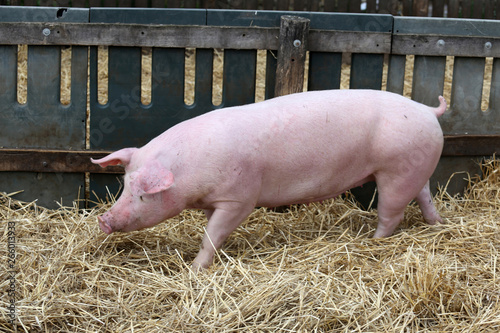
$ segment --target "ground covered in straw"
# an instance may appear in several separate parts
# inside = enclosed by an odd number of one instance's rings
[[[289,212],[279,213],[260,208],[232,235],[212,268],[197,276],[188,268],[198,249],[205,224],[204,216],[198,211],[189,211],[154,228],[137,232],[107,236],[99,231],[95,217],[108,207],[83,212],[75,209],[46,210],[29,204],[14,201],[4,194],[0,196],[0,218],[2,225],[0,237],[0,332],[12,332],[7,313],[9,284],[7,280],[7,221],[15,221],[16,250],[15,279],[17,330],[28,332],[350,332],[498,332],[500,328],[500,265],[497,261],[500,247],[500,160],[485,163],[486,176],[481,180],[473,180],[465,196],[449,197],[444,190],[436,198],[438,209],[447,223],[436,227],[425,226],[417,207],[408,207],[405,221],[394,236],[383,240],[370,239],[376,225],[376,211],[362,211],[350,198],[333,200],[320,204],[293,206]]]

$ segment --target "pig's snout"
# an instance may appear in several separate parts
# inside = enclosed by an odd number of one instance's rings
[[[109,235],[110,234],[114,231],[113,230],[109,224],[109,223],[104,216],[99,216],[97,217],[99,224],[101,230],[105,233]]]

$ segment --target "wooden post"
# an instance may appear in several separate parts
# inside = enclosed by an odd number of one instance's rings
[[[276,73],[275,96],[280,96],[303,91],[304,75],[308,36],[309,32],[310,20],[304,18],[292,16],[282,16],[281,19],[277,65]]]

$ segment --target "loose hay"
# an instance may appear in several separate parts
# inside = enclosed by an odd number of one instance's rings
[[[434,227],[425,226],[417,206],[411,205],[406,212],[407,220],[391,238],[381,240],[369,238],[377,224],[376,211],[362,211],[350,197],[315,204],[294,206],[285,214],[258,208],[230,238],[211,268],[195,276],[188,268],[197,253],[206,221],[201,211],[190,210],[154,228],[132,233],[107,236],[99,231],[95,217],[109,207],[101,206],[91,211],[79,211],[75,208],[43,209],[32,203],[18,203],[5,194],[0,195],[0,219],[3,227],[0,239],[0,264],[2,275],[0,282],[0,331],[12,332],[6,313],[8,284],[5,275],[7,260],[7,221],[16,221],[16,290],[17,330],[28,332],[276,332],[498,332],[500,328],[499,271],[497,260],[500,247],[500,160],[485,162],[483,179],[472,179],[465,195],[452,197],[442,190],[436,197],[437,207],[447,223]]]

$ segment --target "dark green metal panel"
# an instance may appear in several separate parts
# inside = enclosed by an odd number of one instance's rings
[[[96,7],[90,9],[90,22],[97,23],[107,23],[152,24],[192,25],[206,25],[206,10],[202,9],[176,9],[130,8],[94,8]]]
[[[0,99],[2,103],[6,103],[9,105],[13,105],[17,100],[17,46],[0,46]],[[2,122],[7,120],[3,119],[5,116],[4,112],[0,113],[0,117],[2,117]],[[0,146],[2,146],[1,142]]]
[[[353,31],[367,31],[388,32],[392,31],[393,19],[392,15],[333,13],[310,12],[290,11],[265,11],[243,10],[207,10],[207,25],[244,26],[275,27],[280,27],[280,19],[282,15],[300,16],[311,20],[310,25],[310,29],[323,29]]]
[[[225,50],[224,55],[223,88],[223,101],[221,107],[225,107],[241,105],[252,103],[255,101],[255,91],[256,65],[257,55],[255,50]]]
[[[315,90],[336,89],[340,88],[342,61],[342,53],[310,52],[309,61],[309,69],[308,90]]]
[[[420,34],[433,34],[457,36],[491,36],[500,37],[500,30],[498,27],[498,21],[489,20],[469,19],[435,18],[417,17],[394,17],[394,33],[409,34],[417,33]]]
[[[277,61],[276,52],[268,51],[266,53],[266,65],[265,88],[265,99],[273,98],[275,95],[276,75],[275,75],[277,67]]]
[[[438,97],[443,94],[446,62],[446,57],[419,56],[415,56],[412,89],[412,99],[426,105],[435,107],[439,106],[439,102]]]
[[[0,9],[0,22],[87,22],[89,17],[89,10],[81,8],[68,8],[46,7],[3,6],[2,6]]]
[[[491,120],[499,124],[500,120],[498,119],[500,112],[500,58],[493,59],[492,76],[492,80],[490,89],[490,93],[489,108],[485,116],[492,118],[487,120],[490,124]]]
[[[405,72],[406,56],[402,55],[390,55],[389,62],[387,82],[387,86],[386,90],[392,92],[397,93],[403,96],[404,88],[404,78]]]
[[[485,58],[467,58],[455,57],[453,76],[451,104],[451,112],[442,117],[442,126],[445,133],[450,134],[492,134],[494,133],[487,133],[485,127],[484,115],[481,109],[481,102],[483,83],[485,62]],[[497,126],[498,130],[495,134],[499,134],[500,126]]]
[[[196,61],[195,84],[195,100],[194,105],[186,107],[190,111],[190,115],[204,113],[213,108],[212,99],[212,86],[213,64],[214,53],[212,49],[196,49]]]
[[[350,87],[352,89],[373,89],[380,90],[382,86],[383,65],[384,59],[384,54],[352,54],[351,68]]]
[[[2,92],[0,96],[0,147],[11,148],[68,149],[85,149],[85,139],[87,60],[87,47],[72,47],[72,56],[71,102],[68,106],[60,104],[60,63],[62,46],[28,46],[27,103],[22,105],[17,102],[17,46],[0,46],[0,84]],[[38,204],[48,207],[57,207],[56,201],[62,200],[63,204],[70,205],[72,201],[78,198],[79,191],[84,185],[84,174],[65,174],[2,172],[0,176],[0,191],[8,192],[25,191],[14,198],[26,201],[38,200]],[[7,22],[88,22],[88,9],[75,9],[12,7],[0,7],[0,21]]]

